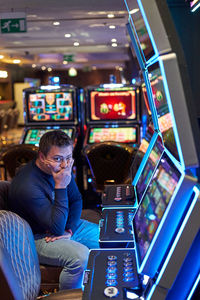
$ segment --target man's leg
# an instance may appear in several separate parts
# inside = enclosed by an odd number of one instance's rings
[[[86,220],[81,219],[80,222],[80,223],[77,229],[72,236],[71,239],[82,244],[86,246],[90,249],[94,249],[99,248],[99,226],[96,224],[89,222]]]
[[[59,289],[61,290],[66,289],[79,288],[81,287],[83,272],[87,265],[88,255],[89,251],[87,247],[77,242],[72,240],[62,239],[47,243],[44,238],[35,237],[35,242],[38,255],[40,263],[55,266],[63,266],[63,269],[60,275],[59,282]]]

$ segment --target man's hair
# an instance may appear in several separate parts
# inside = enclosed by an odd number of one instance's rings
[[[72,140],[64,131],[60,130],[51,130],[53,131],[49,131],[42,135],[42,136],[39,143],[39,151],[43,153],[46,156],[50,150],[52,146],[62,147],[65,146],[72,146],[73,148],[73,142]]]

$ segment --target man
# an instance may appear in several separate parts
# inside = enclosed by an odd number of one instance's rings
[[[98,226],[85,220],[80,220],[82,205],[82,198],[72,174],[73,159],[72,154],[73,147],[72,140],[62,130],[54,130],[46,133],[41,137],[37,159],[32,161],[22,168],[19,171],[12,181],[9,196],[9,201],[10,209],[18,214],[26,220],[30,225],[34,234],[36,246],[40,263],[50,265],[63,266],[60,278],[59,286],[60,290],[64,289],[81,287],[82,278],[83,272],[87,264],[89,248],[98,248]]]

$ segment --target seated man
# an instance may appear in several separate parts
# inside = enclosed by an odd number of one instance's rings
[[[99,234],[98,225],[80,219],[82,207],[82,198],[74,179],[72,172],[73,159],[72,156],[73,144],[71,139],[62,130],[54,130],[46,133],[41,137],[37,159],[30,162],[25,166],[21,168],[11,183],[9,197],[9,208],[25,219],[30,225],[34,234],[36,246],[40,263],[45,264],[59,266],[63,266],[60,278],[59,286],[60,290],[81,287],[83,272],[87,264],[89,248],[99,248],[98,239]]]

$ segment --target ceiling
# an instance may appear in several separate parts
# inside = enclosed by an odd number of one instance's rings
[[[2,20],[2,13],[16,13],[20,12],[26,14],[27,32],[21,33],[0,33],[0,54],[4,55],[3,62],[10,63],[16,58],[21,60],[21,65],[26,66],[36,65],[36,68],[41,68],[42,66],[59,69],[68,68],[72,66],[76,68],[116,68],[123,67],[125,61],[129,60],[128,51],[128,39],[126,31],[126,25],[128,17],[126,7],[123,0],[31,0],[0,0],[0,15]],[[117,46],[112,46],[112,39],[116,39]],[[52,25],[55,21],[60,22],[58,26]],[[111,18],[106,17],[110,13],[115,15]],[[80,46],[74,46],[74,42],[78,42]],[[65,37],[65,34],[71,34],[71,37]],[[115,25],[113,29],[108,28],[111,25]],[[63,64],[64,60],[68,60],[68,63]]]

